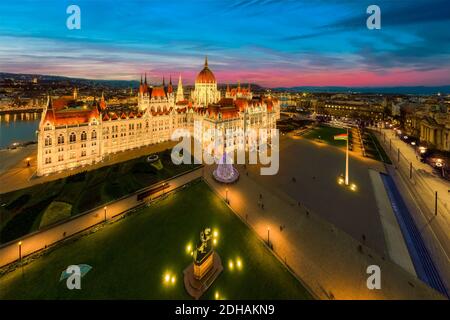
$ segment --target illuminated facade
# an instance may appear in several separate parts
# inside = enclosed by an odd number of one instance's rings
[[[90,103],[77,100],[77,92],[72,96],[66,96],[55,99],[49,98],[41,119],[38,132],[38,148],[37,175],[43,175],[59,172],[81,166],[91,165],[100,161],[110,154],[124,151],[170,140],[173,132],[177,129],[185,129],[194,134],[194,137],[206,144],[212,137],[205,141],[204,132],[209,129],[243,129],[276,128],[276,121],[280,115],[279,101],[274,97],[253,97],[250,88],[246,89],[227,90],[226,98],[221,98],[214,75],[209,68],[206,59],[204,68],[197,77],[194,89],[189,100],[184,99],[181,77],[179,79],[176,94],[170,78],[169,84],[152,87],[147,84],[147,79],[141,80],[138,95],[138,103],[136,108],[129,108],[125,111],[110,111],[102,94],[102,99]]]

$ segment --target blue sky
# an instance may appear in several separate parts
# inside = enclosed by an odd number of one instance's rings
[[[216,1],[212,0],[126,1],[63,1],[11,1],[1,0],[0,5],[0,72],[40,73],[103,79],[138,79],[141,72],[147,72],[150,79],[156,82],[163,76],[183,77],[188,82],[192,82],[203,63],[204,56],[208,55],[211,68],[220,82],[254,82],[269,86],[318,85],[389,86],[400,85],[450,85],[450,1],[441,0],[339,1],[240,0]],[[366,25],[366,7],[375,3],[381,7],[381,30],[367,30]],[[73,3],[81,8],[81,30],[68,30],[66,26],[66,8]]]

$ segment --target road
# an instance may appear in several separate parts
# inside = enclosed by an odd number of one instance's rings
[[[399,139],[392,130],[384,129],[380,132],[378,129],[374,131],[378,139],[389,156],[395,165],[389,167],[389,172],[394,179],[404,198],[419,230],[434,261],[440,272],[441,276],[446,284],[448,290],[450,290],[450,216],[449,210],[450,198],[448,192],[450,185],[448,182],[436,176],[430,166],[421,162],[416,157],[414,150],[408,145]],[[406,162],[401,162],[399,167],[397,160],[397,150],[400,150],[402,159],[406,158],[408,162],[412,164],[413,170],[412,178],[409,177],[409,169]],[[438,204],[438,215],[434,215],[435,201],[435,195],[434,191],[438,191],[438,195],[441,195]]]

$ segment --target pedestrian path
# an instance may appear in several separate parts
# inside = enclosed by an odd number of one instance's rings
[[[352,142],[352,151],[360,155],[365,156],[365,152],[359,129],[355,127],[353,127],[351,128]]]

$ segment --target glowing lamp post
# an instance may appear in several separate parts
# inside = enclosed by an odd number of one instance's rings
[[[27,167],[30,167],[30,162],[31,158],[29,157],[26,158],[27,163]]]
[[[346,147],[345,166],[345,173],[344,182],[347,187],[349,184],[349,132],[348,127],[346,133],[337,135],[334,136],[334,140],[346,140]]]
[[[107,213],[107,206],[105,206],[104,209],[104,220],[106,223]]]
[[[267,243],[270,247],[270,227],[267,227]]]
[[[445,163],[442,158],[441,160],[440,158],[436,160],[436,167],[440,168],[441,170],[442,177],[445,177],[444,171],[445,165]]]
[[[21,261],[22,257],[22,241],[20,241],[19,240],[18,245],[19,261]]]

